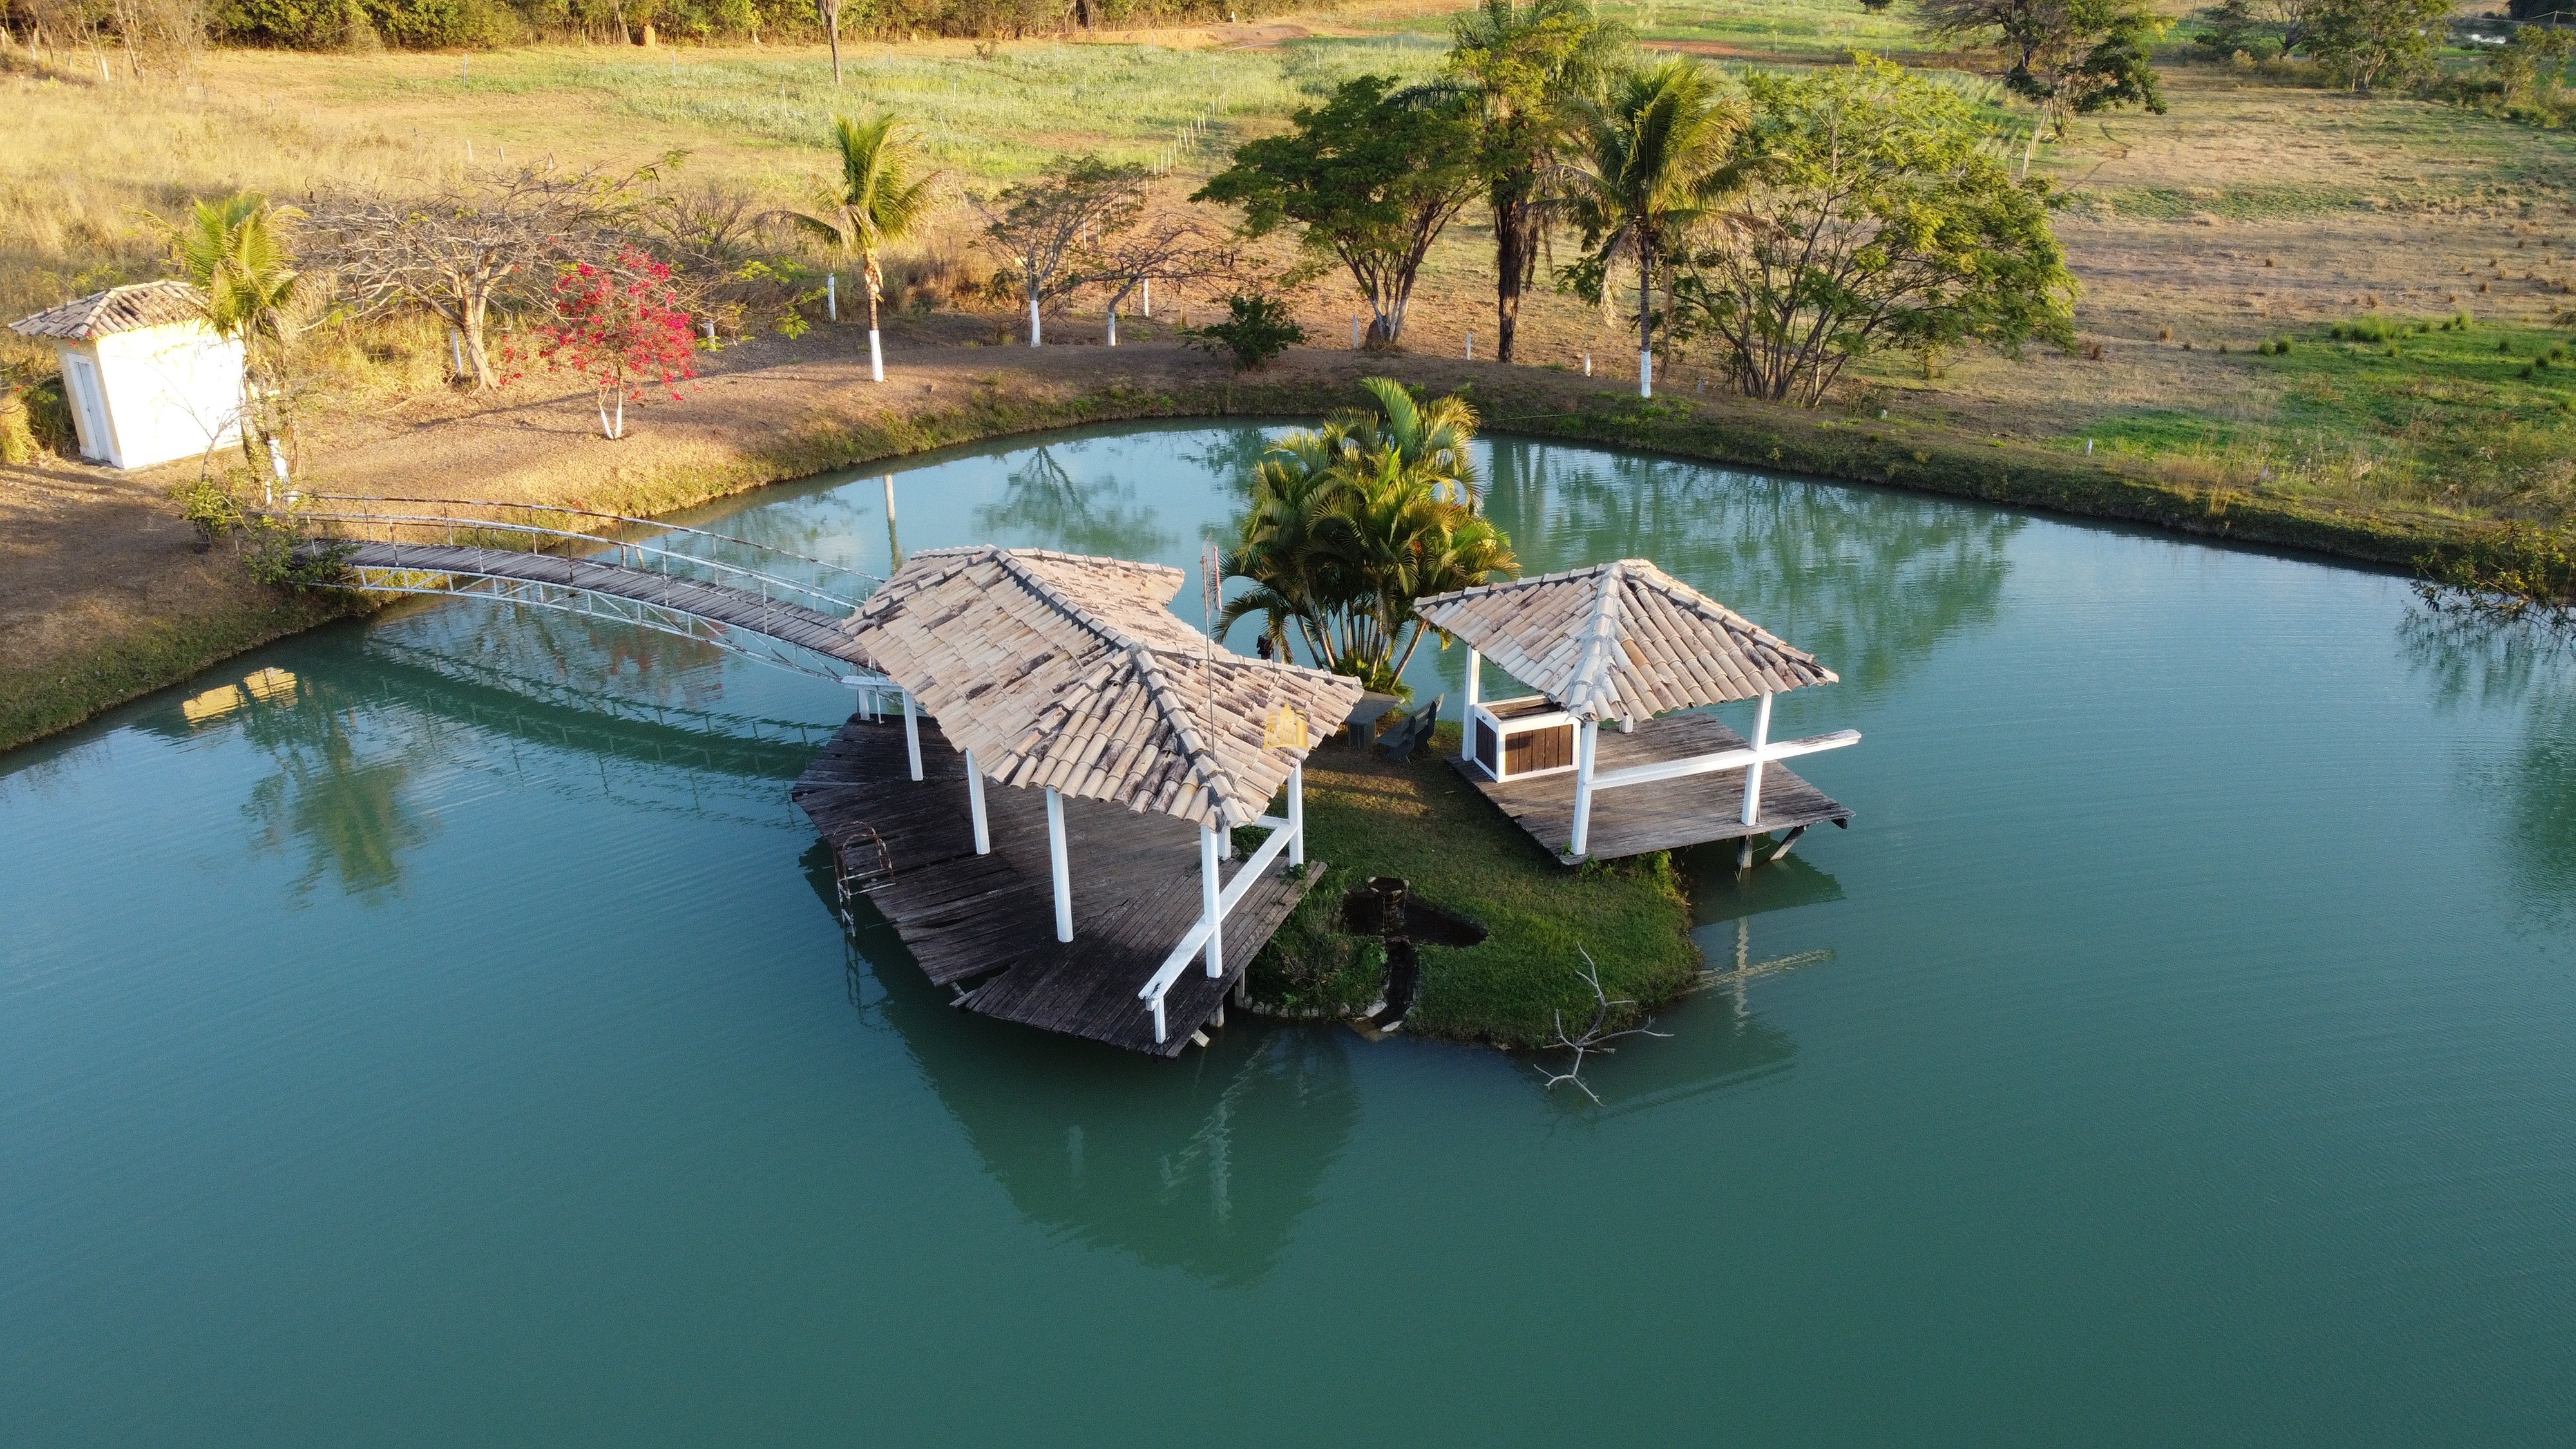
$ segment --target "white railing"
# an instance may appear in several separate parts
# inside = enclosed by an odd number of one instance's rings
[[[1597,790],[1652,783],[1696,774],[1736,769],[1760,762],[1782,760],[1856,744],[1862,738],[1859,731],[1847,729],[1818,736],[1636,766],[1598,773],[1592,777],[1592,787]]]
[[[1214,918],[1202,913],[1138,994],[1153,1016],[1156,1043],[1167,1041],[1164,996],[1218,929],[1220,923],[1246,895],[1267,867],[1294,843],[1302,857],[1302,813],[1296,784],[1291,785],[1292,819],[1264,816],[1253,823],[1271,832],[1218,894]],[[1217,960],[1210,960],[1209,976],[1222,974]]]

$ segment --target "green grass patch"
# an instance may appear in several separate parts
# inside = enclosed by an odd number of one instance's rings
[[[1592,996],[1579,975],[1582,948],[1600,964],[1605,990],[1651,1010],[1691,985],[1703,965],[1688,935],[1689,907],[1667,856],[1572,869],[1559,865],[1457,775],[1444,758],[1457,750],[1457,728],[1444,723],[1432,745],[1401,767],[1335,744],[1311,756],[1305,773],[1309,857],[1327,863],[1326,872],[1250,971],[1255,999],[1300,1010],[1338,1013],[1363,1008],[1377,997],[1385,962],[1375,943],[1346,936],[1339,927],[1342,894],[1372,876],[1403,876],[1421,900],[1475,920],[1491,933],[1483,943],[1467,949],[1421,948],[1421,986],[1406,1031],[1527,1048],[1549,1040],[1557,1010],[1579,1024],[1590,1021]]]

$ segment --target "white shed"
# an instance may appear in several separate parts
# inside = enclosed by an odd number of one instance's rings
[[[244,351],[240,342],[218,336],[203,320],[201,294],[184,282],[163,281],[112,288],[11,323],[13,332],[54,341],[83,456],[133,470],[197,455],[238,440],[244,397]]]

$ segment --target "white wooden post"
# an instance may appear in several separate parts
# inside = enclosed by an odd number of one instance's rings
[[[1046,795],[1057,940],[1067,943],[1073,941],[1073,923],[1066,838],[1061,797],[1057,789],[1048,786]]]
[[[988,855],[991,851],[982,777],[972,751],[968,750],[964,752],[976,854]]]
[[[1289,780],[1288,815],[1291,837],[1288,850],[1290,866],[1302,866],[1305,862],[1305,842],[1302,791],[1302,761],[1292,764]]]
[[[1220,882],[1217,850],[1218,826],[1202,826],[1201,859],[1203,878],[1203,909],[1210,928],[1205,948],[1206,975],[1212,979],[1223,976],[1222,923],[1220,911]]]
[[[1589,814],[1593,794],[1592,783],[1597,742],[1598,722],[1588,720],[1583,722],[1577,737],[1577,778],[1570,854],[1580,857],[1587,852]]]
[[[1477,728],[1476,711],[1479,703],[1481,654],[1471,645],[1467,657],[1464,692],[1464,711],[1461,716],[1461,750],[1459,758],[1463,761],[1473,761],[1475,736]]]
[[[1758,755],[1746,768],[1744,794],[1740,822],[1750,827],[1757,821],[1764,762]],[[1774,695],[1766,690],[1760,697],[1751,747],[1758,752],[1766,748]]]
[[[915,704],[912,696],[907,689],[902,694],[904,725],[911,780],[918,782],[924,779],[924,774]]]

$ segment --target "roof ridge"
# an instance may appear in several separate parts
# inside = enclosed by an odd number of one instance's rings
[[[1239,813],[1240,806],[1235,796],[1240,787],[1218,759],[1212,738],[1203,738],[1191,723],[1177,685],[1166,676],[1153,649],[1139,642],[1128,649],[1130,660],[1145,683],[1149,698],[1173,731],[1198,783],[1218,801],[1217,815],[1228,827],[1245,822],[1226,818],[1230,807]],[[1216,720],[1207,721],[1213,731]]]
[[[1594,703],[1592,696],[1608,692],[1603,677],[1605,666],[1603,657],[1610,633],[1624,624],[1619,607],[1619,590],[1626,580],[1628,559],[1612,560],[1598,568],[1603,582],[1595,595],[1585,627],[1575,636],[1584,642],[1574,678],[1562,705],[1575,712]],[[1587,697],[1580,702],[1574,697],[1579,690]]]
[[[1068,597],[1019,558],[1016,551],[996,545],[985,545],[991,554],[1007,573],[1077,625],[1120,650],[1133,650],[1143,643],[1109,624],[1078,602]]]

